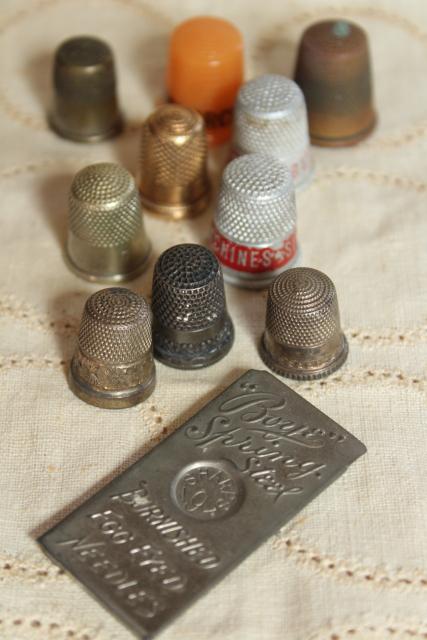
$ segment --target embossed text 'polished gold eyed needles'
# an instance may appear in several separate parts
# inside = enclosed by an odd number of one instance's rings
[[[53,560],[73,574],[99,601],[140,638],[150,638],[217,582],[346,470],[349,465],[366,451],[364,444],[268,372],[250,370],[209,403],[164,441],[96,494],[40,539],[40,543]]]

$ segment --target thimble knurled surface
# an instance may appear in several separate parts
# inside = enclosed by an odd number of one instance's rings
[[[335,21],[331,20],[313,24],[304,33],[300,43],[295,74],[295,79],[303,91],[307,103],[310,134],[312,143],[323,146],[346,146],[355,144],[367,136],[374,127],[376,119],[373,103],[371,72],[367,37],[363,29],[353,23],[342,20]]]
[[[85,305],[78,336],[78,345],[71,363],[69,380],[71,388],[78,397],[91,404],[105,408],[125,408],[141,402],[152,392],[155,382],[155,371],[152,350],[152,318],[149,306],[143,297],[127,289],[115,287],[101,290],[89,297]]]
[[[251,288],[262,288],[267,286],[276,275],[293,264],[297,257],[295,191],[292,177],[288,168],[278,159],[258,154],[248,154],[230,161],[223,174],[214,224],[214,251],[223,268],[224,278],[230,283]]]
[[[162,105],[147,118],[142,128],[139,180],[142,205],[149,210],[176,219],[194,216],[202,212],[209,205],[210,187],[207,170],[207,144],[203,120],[196,111],[177,105]]]
[[[121,166],[111,163],[99,163],[88,166],[77,173],[73,180],[69,196],[69,225],[66,255],[69,266],[79,276],[91,281],[102,282],[118,282],[134,278],[146,267],[151,248],[150,243],[145,233],[138,191],[130,173]]]
[[[245,83],[240,89],[236,103],[233,145],[233,155],[238,156],[247,153],[260,153],[273,156],[284,162],[290,168],[296,187],[307,183],[312,172],[312,163],[305,101],[302,92],[295,82],[283,76],[274,74],[265,74]]]
[[[113,54],[109,46],[103,41],[93,37],[82,36],[69,39],[60,45],[56,52],[53,71],[54,99],[52,111],[49,116],[50,125],[60,136],[79,142],[96,142],[113,136],[121,130],[122,122],[116,96],[116,84]]]
[[[269,287],[266,316],[266,327],[261,343],[261,355],[266,365],[275,372],[286,377],[297,379],[317,379],[328,375],[340,367],[346,359],[348,352],[347,341],[341,329],[336,290],[330,278],[320,271],[310,268],[294,268],[278,276]]]
[[[176,368],[193,369],[208,366],[221,359],[231,348],[234,337],[233,325],[227,313],[222,273],[220,265],[214,255],[207,249],[197,244],[181,244],[166,250],[159,258],[156,264],[153,277],[152,306],[154,321],[154,356],[165,364]]]

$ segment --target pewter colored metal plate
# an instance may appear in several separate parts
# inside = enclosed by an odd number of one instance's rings
[[[39,541],[50,556],[82,582],[85,587],[140,638],[147,638],[156,633],[217,582],[342,473],[352,462],[366,451],[362,443],[272,375],[264,371],[250,370],[208,404],[173,434],[42,537]]]

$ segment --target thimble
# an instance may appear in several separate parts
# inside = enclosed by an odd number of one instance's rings
[[[291,269],[277,277],[270,286],[268,292],[265,330],[261,343],[261,356],[266,365],[277,374],[290,378],[308,380],[320,378],[329,375],[341,366],[347,358],[348,350],[347,341],[341,329],[336,291],[333,283],[328,276],[318,270],[303,267]]]
[[[78,172],[72,182],[69,198],[69,225],[66,255],[68,265],[77,275],[87,280],[98,282],[116,282],[133,279],[146,267],[151,247],[144,228],[138,191],[130,173],[121,166],[111,163],[98,163],[89,166]]]
[[[169,61],[167,81],[170,100],[188,107],[192,107],[201,113],[206,123],[209,142],[215,144],[223,143],[231,137],[233,109],[238,90],[243,80],[243,42],[241,34],[235,26],[226,20],[214,17],[203,16],[189,19],[178,26],[173,33],[170,42]]]
[[[221,268],[216,258],[208,249],[196,244],[180,244],[167,249],[159,258],[154,269],[152,297],[152,307],[154,322],[153,336],[155,357],[168,366],[185,369],[195,369],[208,366],[223,358],[230,349],[234,338],[234,329],[226,308],[225,294]]]
[[[262,288],[267,286],[276,275],[293,264],[297,257],[295,192],[293,180],[289,169],[278,159],[258,154],[248,154],[230,161],[223,174],[214,224],[214,236],[213,241],[214,251],[223,269],[224,277],[227,282],[249,288]]]
[[[358,25],[342,20],[337,21],[324,21],[314,24],[305,31],[300,44],[295,75],[295,79],[303,91],[307,104],[310,134],[313,144],[332,147],[353,145],[367,136],[374,127],[376,118],[373,103],[370,63],[367,36]]]
[[[54,104],[49,120],[51,126],[60,136],[79,142],[96,142],[111,137],[119,132],[123,127],[116,96],[116,85],[113,54],[109,46],[97,38],[83,36],[70,39],[61,44],[55,55],[53,74],[54,92]]]
[[[89,297],[85,305],[78,337],[78,344],[71,363],[69,374],[70,387],[76,395],[87,403],[100,407],[113,409],[130,407],[141,402],[149,396],[155,386],[155,370],[152,352],[152,318],[150,308],[144,297],[124,288],[114,287],[101,290]]]
[[[265,74],[244,84],[240,89],[236,103],[233,144],[233,156],[249,153],[260,153],[273,156],[284,162],[290,169],[296,187],[300,186],[308,182],[312,172],[312,163],[305,101],[302,92],[295,82],[281,75]]]
[[[142,128],[139,179],[141,201],[144,207],[153,212],[162,214],[172,219],[178,219],[195,216],[203,211],[209,203],[210,185],[207,170],[207,144],[203,119],[196,111],[177,105],[168,104],[160,107],[148,117]]]

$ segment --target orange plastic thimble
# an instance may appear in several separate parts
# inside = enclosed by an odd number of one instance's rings
[[[173,32],[170,44],[168,73],[167,82],[170,101],[195,109],[201,113],[204,118],[209,142],[213,144],[221,144],[231,137],[233,109],[238,90],[243,80],[243,39],[238,29],[228,21],[214,17],[203,16],[190,19],[180,24]]]

